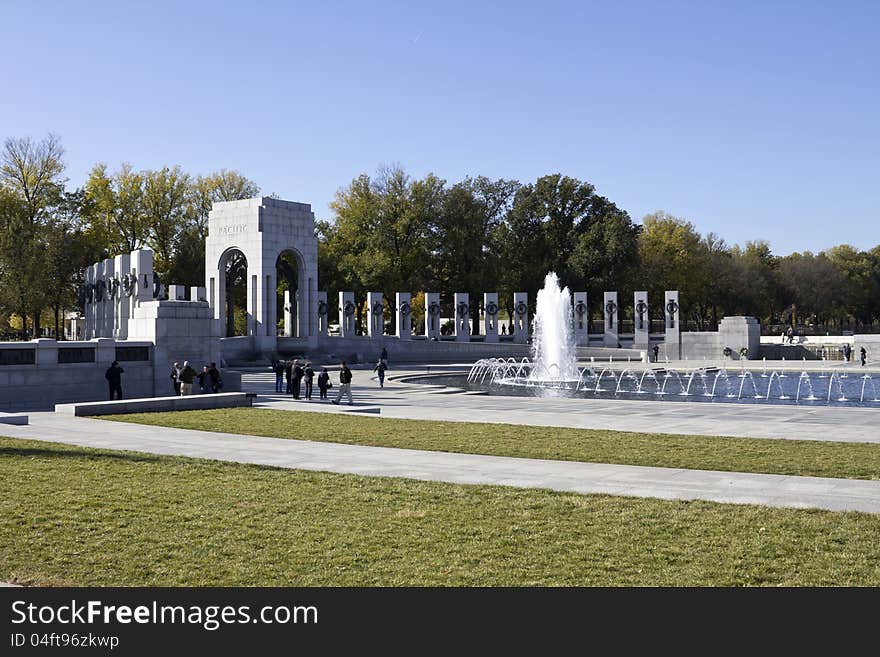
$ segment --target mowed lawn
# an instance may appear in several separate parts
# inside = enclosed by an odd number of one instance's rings
[[[880,586],[880,517],[865,514],[779,509],[698,502],[678,502],[436,483],[287,470],[173,457],[165,457],[0,438],[0,579],[28,584],[77,585],[848,585]]]
[[[648,434],[596,430],[476,423],[446,422],[391,419],[342,414],[287,411],[255,408],[226,409],[106,416],[102,419],[162,426],[294,439],[491,455],[710,470],[866,479],[880,479],[880,444]]]

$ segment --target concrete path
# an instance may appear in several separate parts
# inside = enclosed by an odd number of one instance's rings
[[[392,418],[462,421],[613,430],[652,433],[830,441],[880,443],[880,408],[800,406],[790,405],[651,401],[607,399],[534,398],[452,393],[449,388],[402,383],[394,379],[411,374],[426,374],[426,369],[393,370],[393,379],[386,379],[385,388],[381,389],[370,370],[355,370],[353,390],[356,406],[334,406],[325,401],[293,401],[290,396],[274,394],[274,375],[269,370],[243,373],[243,390],[260,393],[257,405],[288,410],[375,413]],[[430,366],[431,373],[457,368]],[[460,365],[457,370],[467,372],[468,365]]]
[[[48,413],[33,413],[30,426],[3,427],[2,435],[92,447],[185,456],[296,469],[406,478],[464,484],[479,484],[548,489],[578,493],[603,493],[615,495],[669,499],[707,500],[728,503],[880,513],[880,481],[870,481],[690,470],[485,456],[347,445],[255,437],[120,423]]]

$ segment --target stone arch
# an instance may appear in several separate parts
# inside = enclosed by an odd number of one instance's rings
[[[303,255],[295,246],[288,246],[279,249],[275,258],[276,284],[278,288],[285,287],[282,280],[287,284],[288,292],[286,300],[284,294],[276,294],[276,317],[284,317],[283,337],[306,337],[310,334],[308,322],[309,309],[309,278]]]
[[[216,320],[224,317],[225,284],[224,255],[234,248],[239,250],[247,260],[247,298],[248,336],[252,336],[252,350],[265,355],[273,353],[277,348],[279,306],[278,301],[278,258],[282,253],[293,252],[297,277],[296,317],[292,319],[290,332],[313,347],[317,345],[317,245],[314,216],[309,205],[267,197],[215,203],[208,217],[208,235],[206,241],[206,264],[217,266],[206,273],[207,295]]]
[[[253,335],[253,314],[249,305],[248,274],[248,259],[243,249],[236,246],[230,246],[220,256],[216,267],[217,300],[218,308],[215,317],[221,320],[221,336]],[[244,310],[245,322],[244,330],[240,332],[236,331],[234,317],[236,309]],[[237,308],[235,301],[237,295],[242,304],[241,308]],[[245,294],[239,294],[242,289]]]

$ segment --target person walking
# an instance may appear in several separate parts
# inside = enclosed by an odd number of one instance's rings
[[[385,361],[380,359],[376,365],[373,371],[378,373],[378,379],[380,384],[380,388],[384,388],[384,384],[385,374],[387,367]]]
[[[863,368],[866,364],[866,350],[864,346],[863,345],[860,349],[860,359],[861,365]]]
[[[351,389],[352,374],[345,361],[344,360],[340,362],[340,387],[336,399],[332,400],[332,403],[338,405],[344,393],[348,396],[348,404],[353,405]]]
[[[285,364],[283,360],[279,360],[275,362],[274,368],[274,372],[276,376],[275,391],[277,393],[282,393],[283,389],[285,370]]]
[[[301,383],[304,373],[303,367],[299,364],[299,360],[297,359],[293,361],[292,376],[292,391],[293,399],[298,400],[300,399],[301,387]]]
[[[109,397],[111,401],[115,399],[122,400],[121,375],[125,370],[121,367],[120,368],[118,361],[113,361],[105,373],[105,377],[109,385]]]
[[[653,354],[653,358],[655,363],[659,362],[659,345],[654,344],[653,349],[652,348]]]
[[[180,376],[180,366],[178,362],[174,362],[171,372],[170,377],[172,381],[173,385],[174,391],[175,396],[180,396],[181,388],[179,376]]]
[[[313,389],[313,381],[315,373],[310,362],[307,361],[303,370],[303,374],[305,385],[305,399],[311,401]]]
[[[851,353],[851,347],[849,343],[845,343],[843,349],[844,359],[847,363],[848,362],[850,361]]]
[[[179,377],[181,389],[181,396],[188,396],[192,395],[192,391],[193,383],[196,378],[197,374],[196,370],[190,366],[189,361],[184,361],[183,369],[180,372]]]
[[[329,373],[327,371],[326,367],[322,367],[321,371],[318,375],[317,382],[319,389],[319,395],[320,399],[327,399],[327,389],[333,386],[330,381]]]

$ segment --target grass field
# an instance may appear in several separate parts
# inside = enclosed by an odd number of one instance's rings
[[[211,410],[107,416],[103,419],[163,426],[273,437],[478,454],[695,469],[845,478],[880,479],[880,444],[642,434],[612,431],[474,423],[421,421],[253,408]]]
[[[678,502],[422,482],[276,469],[173,457],[163,457],[0,438],[0,579],[30,584],[124,585],[880,585],[880,517],[863,514],[779,509],[698,502]]]

